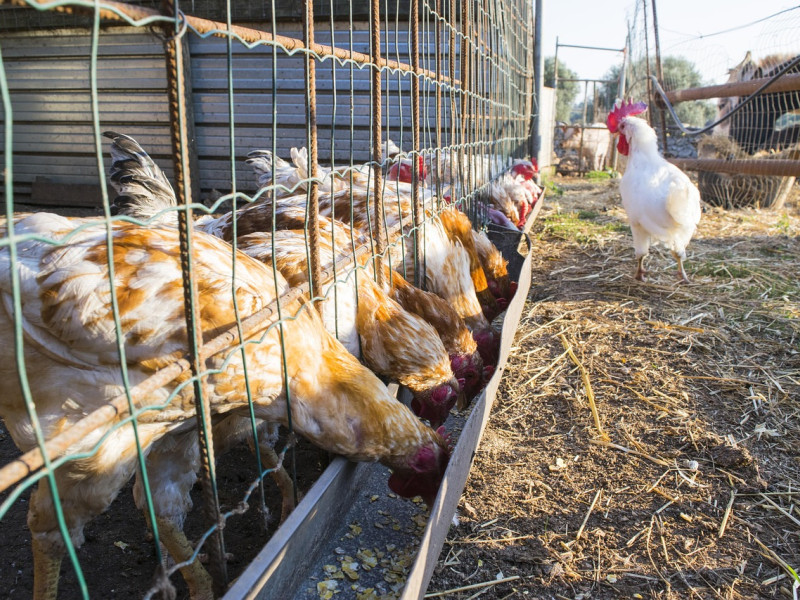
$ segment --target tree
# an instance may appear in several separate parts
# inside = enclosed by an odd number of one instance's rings
[[[556,91],[556,121],[570,122],[570,113],[578,93],[578,83],[571,81],[563,81],[563,79],[573,79],[577,78],[577,74],[566,66],[562,61],[559,61],[558,74],[559,78],[558,87]],[[555,67],[555,57],[548,57],[545,61],[544,84],[549,87],[553,87],[554,83]]]
[[[705,85],[700,74],[693,63],[683,57],[668,56],[662,60],[662,67],[664,78],[663,84],[665,91],[696,87]],[[707,101],[692,101],[675,104],[675,111],[683,124],[693,126],[702,126],[714,118],[716,111],[715,105]],[[641,58],[630,65],[626,74],[626,97],[638,100],[647,100],[647,72],[645,59]],[[618,84],[604,84],[601,88],[600,95],[605,103],[612,103],[614,99],[619,97]],[[620,66],[613,66],[606,74],[604,79],[619,81]],[[651,73],[656,74],[655,64],[651,62]],[[671,117],[667,116],[667,123],[671,123]]]

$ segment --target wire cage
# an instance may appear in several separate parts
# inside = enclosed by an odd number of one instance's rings
[[[618,69],[615,74],[612,70],[600,79],[577,78],[573,76],[566,77],[559,72],[559,51],[563,48],[582,51],[599,52],[607,52],[625,57],[626,48],[597,47],[562,43],[557,39],[554,60],[554,86],[557,91],[560,84],[567,84],[578,92],[578,98],[582,98],[578,106],[579,113],[578,117],[572,116],[572,123],[555,122],[554,139],[556,143],[555,151],[558,157],[557,171],[562,174],[584,174],[591,171],[601,171],[607,168],[616,169],[616,153],[612,143],[611,135],[605,123],[608,113],[613,109],[615,100],[626,89],[622,69]],[[567,71],[567,75],[574,75],[571,71]]]
[[[219,596],[264,543],[321,469],[319,455],[297,437],[353,460],[380,462],[394,471],[388,485],[400,495],[434,499],[454,440],[438,428],[456,398],[463,409],[485,381],[481,366],[496,360],[497,340],[491,322],[514,293],[504,266],[487,262],[486,223],[496,218],[517,234],[542,193],[529,178],[535,166],[526,160],[533,112],[533,18],[530,3],[506,0],[485,3],[450,0],[211,3],[16,0],[0,4],[0,49],[5,215],[0,252],[4,309],[1,332],[7,360],[0,409],[0,502],[4,545],[17,558],[0,569],[0,581],[13,597],[43,597],[54,592],[62,556],[68,566],[59,584],[65,597],[159,597],[177,591],[195,597]],[[395,400],[377,374],[410,390],[413,411]],[[452,317],[446,328],[432,319],[427,302]],[[468,275],[452,282],[441,275],[449,270]],[[515,184],[522,200],[508,197]]]
[[[727,208],[753,207],[778,208],[783,205],[800,170],[796,114],[800,106],[800,49],[795,34],[800,16],[796,7],[758,18],[744,19],[741,26],[722,31],[713,30],[694,35],[669,32],[669,42],[660,43],[656,3],[640,0],[635,4],[630,29],[631,60],[627,79],[630,85],[629,95],[651,99],[650,123],[661,132],[660,142],[667,156],[683,168],[697,171],[699,188],[703,199],[710,204]],[[742,47],[741,39],[750,45],[744,55],[731,55],[730,47]]]

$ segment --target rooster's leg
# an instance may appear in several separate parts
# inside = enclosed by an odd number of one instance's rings
[[[58,590],[59,576],[63,553],[51,548],[45,548],[39,541],[35,535],[32,541],[34,568],[34,584],[33,597],[37,600],[56,600]]]
[[[176,526],[171,520],[156,516],[160,540],[177,564],[189,560],[194,552],[193,548],[181,528]],[[191,600],[214,600],[213,585],[212,578],[200,562],[196,559],[180,569],[189,589]]]
[[[672,251],[673,256],[677,262],[678,270],[678,278],[679,282],[690,283],[690,280],[687,275],[684,269],[683,264],[683,260],[685,256]]]
[[[648,254],[650,246],[650,238],[648,232],[634,222],[630,223],[635,254],[637,261],[637,270],[634,278],[640,281],[645,281],[646,270],[643,263],[645,258]]]
[[[646,255],[642,255],[637,257],[637,270],[635,275],[635,279],[641,281],[645,281],[645,276],[647,272],[644,268],[643,262]]]

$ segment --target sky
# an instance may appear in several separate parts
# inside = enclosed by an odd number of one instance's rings
[[[682,56],[694,62],[707,84],[726,82],[727,70],[742,61],[748,50],[757,58],[776,53],[800,54],[800,5],[799,1],[769,0],[656,0],[662,56]],[[545,57],[554,56],[557,37],[560,44],[622,48],[625,44],[628,21],[634,17],[635,0],[543,0],[543,52]],[[621,64],[622,53],[563,48],[558,51],[559,61],[577,73],[579,78],[601,78],[611,66]],[[648,24],[652,26],[651,0],[647,0],[648,10]],[[784,13],[757,23],[753,22],[788,9]],[[718,33],[733,28],[737,29],[726,33]],[[655,50],[650,37],[651,53]]]

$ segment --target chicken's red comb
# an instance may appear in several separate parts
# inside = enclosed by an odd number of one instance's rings
[[[607,118],[607,127],[611,133],[617,133],[620,122],[626,117],[639,114],[647,110],[647,104],[641,101],[634,103],[629,99],[627,103],[623,102],[616,105],[614,109],[609,114]]]

